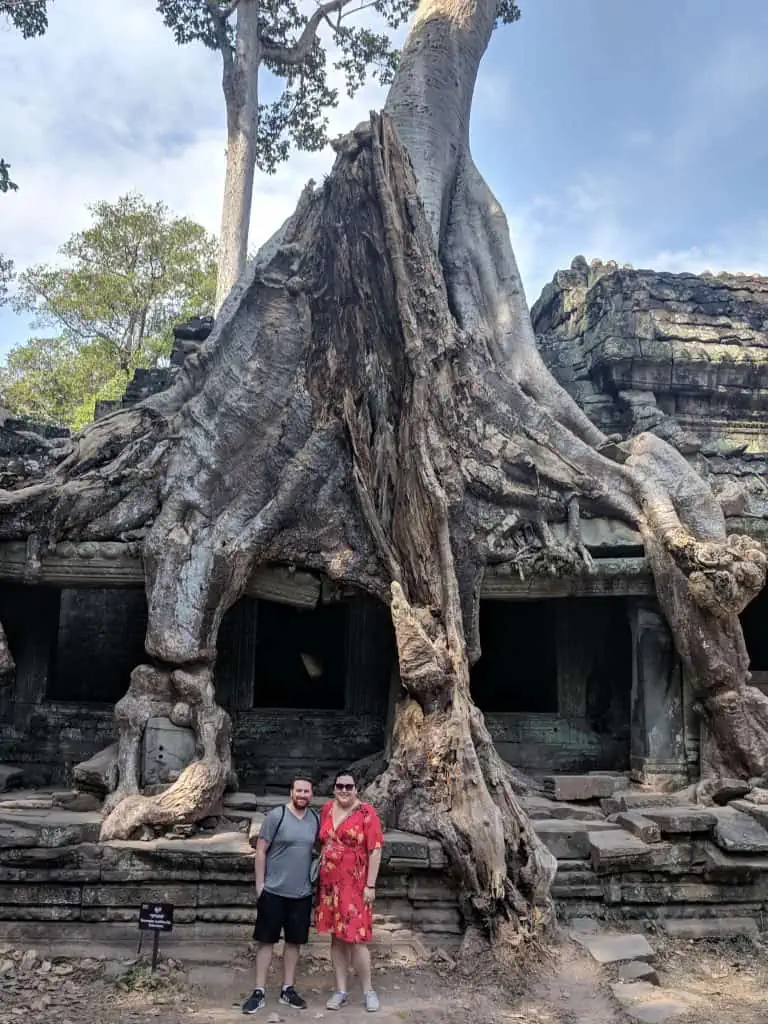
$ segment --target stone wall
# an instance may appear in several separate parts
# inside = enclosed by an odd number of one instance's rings
[[[738,274],[701,275],[660,273],[596,261],[590,266],[578,256],[568,270],[558,272],[531,311],[542,356],[557,378],[602,430],[627,436],[649,429],[671,442],[690,459],[723,498],[731,529],[763,536],[768,532],[768,278]]]

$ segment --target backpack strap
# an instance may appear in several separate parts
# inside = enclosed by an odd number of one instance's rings
[[[281,809],[281,813],[279,821],[271,840],[269,845],[273,844],[276,837],[283,822],[285,815],[286,808],[284,804]]]

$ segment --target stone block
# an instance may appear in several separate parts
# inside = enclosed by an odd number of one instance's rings
[[[195,884],[166,884],[154,882],[143,885],[121,884],[103,884],[96,886],[82,886],[82,906],[126,907],[137,908],[144,902],[163,902],[172,903],[176,906],[195,906],[197,901],[197,889]]]
[[[768,874],[768,856],[764,855],[732,854],[721,849],[713,843],[704,843],[702,849],[705,867],[705,874],[709,877],[724,881],[744,880],[764,873]]]
[[[712,813],[716,819],[713,835],[714,842],[722,849],[731,853],[751,853],[768,854],[768,833],[756,819],[729,807],[712,809]]]
[[[242,907],[198,907],[194,914],[194,919],[198,921],[218,923],[225,923],[243,925],[253,925],[256,916],[253,908],[247,905]]]
[[[647,869],[649,865],[651,851],[655,847],[622,830],[611,830],[609,831],[592,831],[588,833],[589,848],[593,869],[599,874]]]
[[[22,829],[34,831],[36,835],[35,845],[51,848],[98,842],[101,826],[101,816],[95,813],[83,814],[57,809],[37,811],[0,811],[0,825],[15,825]]]
[[[640,934],[599,932],[595,934],[588,934],[580,935],[577,940],[599,964],[615,963],[634,960],[647,961],[652,960],[656,954],[644,936]]]
[[[429,846],[427,838],[408,833],[395,830],[384,833],[384,858],[388,860],[395,859],[422,862],[429,862]]]
[[[197,888],[196,903],[198,907],[213,907],[239,906],[254,907],[257,900],[255,888],[255,878],[252,874],[247,883],[239,884],[224,884],[200,883]]]
[[[658,824],[637,811],[628,811],[615,814],[611,820],[634,836],[646,843],[658,843],[661,838],[661,831]]]
[[[20,789],[24,783],[24,779],[23,770],[16,766],[0,764],[0,792],[6,792],[11,790]]]
[[[0,850],[22,848],[31,848],[37,846],[38,834],[36,830],[32,828],[25,828],[18,825],[0,822]]]
[[[169,718],[160,716],[149,719],[145,728],[142,747],[142,786],[161,785],[172,781],[194,760],[196,753],[196,738],[193,729],[176,726]]]
[[[101,798],[94,793],[81,791],[54,793],[52,799],[52,805],[58,807],[75,812],[96,812],[100,811],[102,804]]]
[[[259,810],[259,798],[254,794],[242,792],[233,792],[224,794],[223,803],[224,810],[255,811]]]
[[[559,860],[579,860],[590,856],[589,832],[597,830],[614,830],[615,826],[607,822],[579,821],[564,819],[543,819],[532,822],[535,832],[550,851]]]
[[[637,791],[629,791],[617,794],[616,799],[622,811],[628,811],[640,809],[680,806],[680,797],[674,794]]]
[[[0,904],[9,905],[70,905],[79,906],[81,902],[81,887],[77,885],[62,885],[28,884],[8,884],[0,886]]]
[[[134,844],[128,843],[116,842],[103,845],[101,880],[107,882],[199,881],[201,874],[201,857],[195,853],[180,853],[174,856],[164,855],[164,851],[153,849],[135,849]],[[148,847],[153,844],[141,844]]]
[[[59,848],[19,847],[8,849],[0,848],[0,882],[93,882],[99,880],[101,867],[101,848],[97,845],[83,844],[76,846]]]
[[[713,918],[667,918],[662,920],[661,925],[664,932],[671,937],[691,940],[704,939],[727,939],[739,937],[744,937],[756,940],[759,936],[759,930],[755,920],[748,917],[717,917]]]
[[[458,909],[450,908],[419,908],[412,911],[411,926],[418,931],[427,932],[442,932],[450,934],[461,934],[463,930]]]
[[[409,880],[407,888],[408,899],[421,902],[432,901],[447,902],[455,904],[457,899],[455,890],[445,875],[435,875],[418,874],[412,876]]]
[[[115,789],[117,782],[117,743],[105,748],[86,761],[74,766],[72,777],[74,787],[79,790],[90,792],[102,797]]]
[[[647,963],[640,961],[631,961],[619,964],[619,981],[625,983],[644,981],[652,985],[659,986],[659,981],[657,973],[654,967]]]
[[[612,992],[628,1017],[643,1024],[660,1024],[689,1012],[692,1004],[689,1000],[683,1000],[677,993],[659,988],[646,981],[639,981],[628,983],[620,982],[611,986]]]
[[[648,807],[643,809],[643,816],[657,824],[662,834],[697,834],[710,832],[716,823],[715,813],[707,809],[693,805],[689,806],[680,805],[671,807]]]
[[[15,905],[0,905],[0,921],[61,922],[81,920],[81,907],[77,905],[51,904],[43,906],[13,904]]]
[[[626,780],[611,775],[553,775],[544,777],[543,782],[547,795],[551,795],[557,801],[581,802],[611,797],[617,789],[626,784]]]

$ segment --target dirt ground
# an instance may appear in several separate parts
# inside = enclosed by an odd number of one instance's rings
[[[271,978],[268,1007],[255,1018],[273,1024],[298,1018],[356,1024],[373,1019],[379,1024],[498,1024],[620,1024],[629,1020],[612,995],[609,985],[616,980],[617,969],[598,966],[577,946],[564,939],[536,966],[526,967],[526,991],[509,975],[473,972],[468,978],[451,963],[439,962],[406,965],[380,957],[376,964],[376,985],[383,1007],[375,1019],[363,1011],[357,997],[340,1013],[327,1012],[324,1005],[332,986],[332,976],[326,959],[304,958],[299,988],[310,1003],[307,1011],[294,1011],[276,1004],[278,975]],[[141,1024],[154,1019],[164,1024],[229,1024],[242,1019],[239,1007],[252,986],[252,967],[245,956],[230,966],[185,966],[166,960],[153,978],[143,961],[42,960],[31,951],[0,950],[0,1024],[51,1018],[59,1024]],[[672,942],[656,935],[650,939],[658,954],[656,962],[663,988],[686,993],[692,1012],[675,1019],[676,1024],[765,1024],[768,1020],[768,948],[752,943]]]

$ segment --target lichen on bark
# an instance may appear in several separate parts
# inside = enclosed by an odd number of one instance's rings
[[[320,571],[389,602],[404,694],[398,705],[387,767],[368,790],[388,824],[438,838],[444,845],[472,933],[519,944],[549,923],[555,860],[535,835],[469,689],[469,667],[479,655],[479,591],[486,564],[507,561],[529,571],[580,572],[589,568],[578,530],[580,514],[618,516],[643,530],[663,605],[680,650],[698,680],[724,762],[745,774],[763,768],[765,728],[746,721],[747,669],[737,613],[765,582],[765,556],[752,541],[726,539],[722,515],[708,487],[672,448],[648,434],[631,440],[623,465],[604,456],[606,439],[548,373],[538,352],[503,213],[470,157],[468,127],[475,77],[494,24],[496,5],[488,0],[430,0],[419,7],[386,108],[339,141],[334,169],[321,187],[306,189],[293,216],[261,253],[226,300],[210,338],[188,359],[173,388],[134,410],[116,413],[83,431],[71,456],[44,483],[0,496],[0,537],[36,535],[43,548],[62,538],[116,538],[146,530],[143,551],[148,602],[147,665],[136,667],[126,697],[118,703],[119,783],[102,830],[104,838],[126,837],[150,826],[205,817],[220,798],[229,777],[229,718],[216,702],[212,678],[219,624],[260,563],[286,563]],[[201,755],[163,795],[139,794],[138,743],[148,716],[160,712],[195,728]],[[549,523],[568,522],[568,541],[557,544]]]

